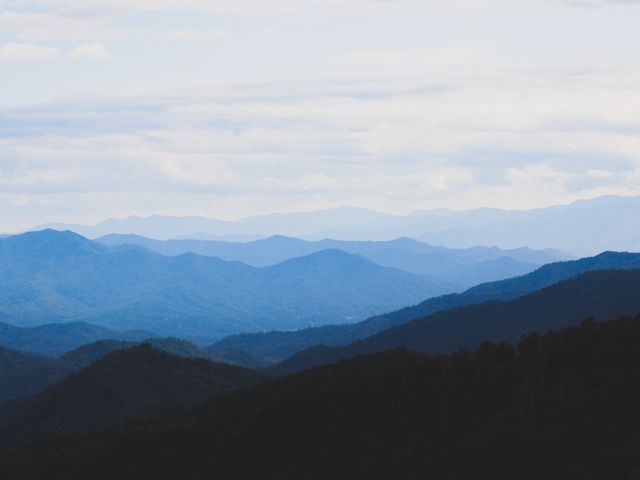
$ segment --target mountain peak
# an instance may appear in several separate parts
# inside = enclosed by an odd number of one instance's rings
[[[103,251],[104,247],[76,233],[69,230],[62,231],[48,228],[42,230],[25,232],[21,234],[10,236],[0,240],[0,249],[3,246],[12,250],[30,251],[35,254],[44,255],[51,257],[55,256],[59,257],[82,252],[91,253],[97,253]]]

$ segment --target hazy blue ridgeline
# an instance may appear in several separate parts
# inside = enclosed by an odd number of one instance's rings
[[[425,353],[450,353],[460,349],[475,349],[484,341],[517,343],[521,336],[533,332],[545,333],[575,325],[590,317],[601,321],[623,315],[634,316],[640,312],[640,269],[622,270],[590,271],[509,301],[492,301],[440,311],[382,331],[376,334],[343,346],[331,346],[320,345],[303,350],[269,369],[273,374],[285,374],[303,370],[312,366],[331,363],[344,358],[401,347]]]
[[[490,245],[511,249],[526,246],[537,249],[555,248],[579,256],[593,255],[606,250],[640,251],[640,235],[634,223],[628,219],[640,218],[640,197],[603,196],[599,198],[533,210],[515,211],[484,208],[465,211],[438,210],[418,211],[406,216],[391,215],[358,208],[341,208],[311,212],[275,214],[252,217],[233,222],[197,217],[169,217],[157,216],[107,220],[95,226],[77,225],[47,225],[57,229],[69,229],[93,238],[113,233],[136,234],[159,239],[167,239],[176,237],[208,239],[249,240],[276,234],[300,237],[310,240],[321,240],[327,238],[350,240],[390,240],[402,237],[411,237],[433,244],[457,248]]]
[[[324,250],[305,257],[291,259],[270,267],[256,268],[245,264],[191,254],[168,257],[134,246],[109,247],[72,233],[44,230],[0,239],[0,320],[17,326],[32,326],[48,323],[82,320],[104,327],[120,330],[142,329],[157,334],[185,337],[217,337],[236,332],[269,329],[295,329],[316,324],[357,321],[376,313],[387,311],[454,290],[455,286],[428,277],[378,265],[364,257],[337,250]]]
[[[365,321],[347,325],[331,325],[288,332],[277,331],[234,334],[219,341],[208,348],[213,352],[230,348],[240,348],[276,360],[281,360],[313,345],[344,345],[377,333],[381,331],[433,313],[462,306],[496,300],[510,300],[589,271],[615,269],[640,269],[640,254],[617,252],[605,252],[599,255],[571,261],[550,263],[526,275],[478,285],[458,294],[451,294],[432,298],[413,306],[369,318]]]
[[[426,244],[409,238],[401,238],[389,241],[348,241],[332,240],[310,241],[284,236],[275,236],[249,242],[233,242],[208,240],[179,239],[162,241],[135,235],[124,235],[113,234],[95,239],[101,243],[112,246],[134,244],[168,256],[189,253],[216,257],[231,261],[239,261],[257,267],[270,266],[293,258],[307,256],[324,250],[333,249],[362,256],[380,265],[399,269],[418,274],[428,275],[462,289],[481,283],[525,274],[544,264],[554,261],[568,259],[570,255],[554,250],[533,250],[526,248],[503,250],[496,247],[476,247],[465,249],[454,249]]]

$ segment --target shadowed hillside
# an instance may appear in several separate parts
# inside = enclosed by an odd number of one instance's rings
[[[222,478],[231,480],[255,478],[302,479],[342,478],[359,479],[494,479],[523,480],[542,479],[631,479],[640,466],[637,448],[640,431],[638,376],[640,372],[640,318],[623,318],[605,323],[585,322],[582,326],[543,336],[534,333],[523,338],[516,349],[510,345],[485,343],[473,353],[462,351],[449,356],[431,356],[400,350],[359,357],[273,381],[251,389],[214,398],[191,415],[176,422],[133,427],[103,435],[69,439],[0,459],[0,477],[9,479],[104,478],[177,479]]]
[[[110,353],[91,365],[48,388],[24,404],[18,413],[9,418],[5,418],[0,436],[0,445],[7,447],[42,439],[54,434],[94,431],[112,428],[133,421],[140,421],[169,415],[196,404],[211,395],[253,385],[263,380],[264,376],[252,370],[197,358],[177,357],[155,349],[147,344]]]
[[[4,347],[0,347],[0,403],[23,397],[28,397],[34,394],[63,377],[69,370],[48,357],[31,353],[15,351]]]
[[[362,322],[346,325],[331,325],[286,332],[272,331],[274,332],[238,334],[227,337],[208,348],[214,353],[229,348],[241,348],[275,360],[282,360],[313,345],[344,345],[377,333],[381,331],[436,312],[472,304],[477,304],[493,300],[509,300],[579,275],[588,271],[608,269],[640,269],[640,254],[616,252],[606,252],[596,256],[573,261],[552,263],[544,266],[529,274],[519,277],[479,285],[459,294],[452,294],[429,299],[417,305],[370,318]]]
[[[606,270],[589,272],[510,301],[494,301],[442,311],[389,329],[367,338],[344,346],[332,347],[322,345],[309,348],[270,368],[272,374],[285,374],[360,354],[381,351],[392,348],[404,347],[427,353],[450,352],[460,348],[475,348],[484,340],[515,342],[523,335],[531,331],[545,332],[573,325],[590,316],[603,319],[625,314],[634,315],[640,312],[640,270]]]
[[[130,348],[140,343],[118,340],[101,340],[70,351],[57,358],[53,358],[29,352],[23,352],[1,347],[0,348],[0,403],[23,399],[31,397],[50,385],[63,379],[72,373],[90,365],[111,352]],[[215,355],[188,341],[175,338],[146,339],[141,345],[148,345],[157,350],[182,358],[200,358],[212,361],[253,368],[264,368],[274,363],[240,349],[230,349]]]

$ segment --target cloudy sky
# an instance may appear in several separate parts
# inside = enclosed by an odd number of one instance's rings
[[[640,0],[88,0],[0,0],[0,209],[3,232],[52,221],[86,223],[134,214],[191,214],[230,219],[267,212],[318,209],[343,205],[358,206],[396,213],[443,207],[459,209],[476,207],[531,208],[607,194],[640,195]]]

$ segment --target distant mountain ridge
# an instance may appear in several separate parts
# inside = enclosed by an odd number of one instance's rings
[[[171,240],[161,241],[135,235],[124,235],[112,234],[96,239],[100,243],[111,246],[137,245],[165,255],[178,255],[186,253],[217,257],[229,261],[239,261],[257,267],[271,266],[290,259],[309,255],[325,250],[340,250],[348,253],[360,255],[380,265],[404,270],[412,273],[428,275],[436,279],[464,288],[484,282],[498,280],[528,273],[541,265],[559,260],[568,260],[570,256],[559,251],[549,250],[533,250],[526,248],[504,250],[493,247],[476,247],[465,249],[451,249],[430,245],[408,238],[401,238],[388,241],[369,241],[365,242],[332,240],[308,241],[292,237],[276,236],[249,242],[232,242],[197,240]]]
[[[514,211],[485,208],[462,211],[455,211],[443,209],[420,211],[404,216],[386,214],[358,208],[341,208],[311,212],[286,213],[249,217],[236,221],[224,221],[199,217],[165,217],[157,215],[148,217],[131,217],[127,219],[110,219],[93,226],[54,224],[46,226],[60,230],[69,229],[91,238],[113,233],[134,234],[160,239],[189,236],[194,233],[232,238],[278,235],[301,237],[311,240],[330,238],[345,240],[389,240],[400,237],[411,237],[430,243],[455,248],[463,248],[478,245],[494,245],[505,249],[526,246],[534,249],[555,248],[578,256],[591,255],[607,250],[640,250],[640,232],[634,223],[626,219],[640,217],[640,197],[605,196],[597,198],[532,210]]]
[[[602,270],[590,271],[509,301],[490,301],[437,312],[388,329],[366,338],[346,345],[333,347],[318,345],[298,353],[267,370],[274,374],[286,374],[362,354],[377,352],[400,347],[431,354],[440,353],[450,353],[459,349],[475,349],[483,340],[516,343],[522,335],[533,332],[544,334],[551,330],[563,329],[579,323],[589,317],[601,320],[624,315],[634,316],[640,314],[640,269],[628,270]]]
[[[640,254],[623,252],[604,252],[598,256],[563,262],[557,262],[546,265],[524,276],[478,285],[458,294],[451,294],[429,299],[416,305],[373,317],[358,323],[346,325],[330,325],[287,332],[279,331],[255,333],[234,334],[219,341],[209,347],[210,352],[231,348],[240,348],[251,351],[275,360],[282,360],[306,348],[319,344],[333,346],[344,345],[375,334],[384,330],[433,313],[467,305],[476,304],[494,300],[507,301],[579,275],[589,271],[615,269],[640,269]]]
[[[134,246],[108,247],[73,233],[45,230],[0,239],[0,321],[22,326],[83,320],[100,326],[119,330],[142,329],[158,335],[188,337],[219,337],[232,332],[279,328],[287,329],[338,321],[352,321],[453,290],[451,286],[424,276],[380,266],[363,257],[336,250],[326,250],[261,269],[243,264],[190,254],[168,257]]]

